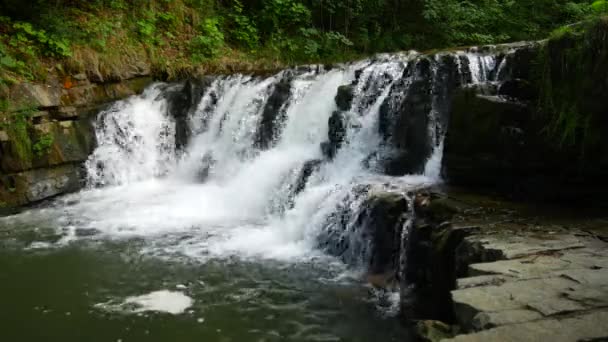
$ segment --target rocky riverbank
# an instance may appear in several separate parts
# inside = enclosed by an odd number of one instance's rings
[[[447,194],[430,193],[418,195],[418,207],[421,213],[413,229],[419,238],[412,251],[423,267],[409,279],[416,282],[418,294],[431,296],[426,301],[442,309],[430,314],[443,319],[447,322],[420,321],[417,327],[425,340],[472,341],[501,341],[540,340],[565,341],[598,340],[608,337],[608,329],[604,323],[608,317],[608,219],[604,213],[583,213],[561,208],[516,204],[448,189]]]

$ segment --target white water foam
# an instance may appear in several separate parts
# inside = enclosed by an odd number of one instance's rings
[[[161,290],[142,295],[128,297],[118,304],[110,302],[96,304],[95,307],[111,312],[130,313],[157,312],[167,313],[175,315],[183,314],[189,308],[193,305],[194,300],[190,297],[181,292],[165,290]]]

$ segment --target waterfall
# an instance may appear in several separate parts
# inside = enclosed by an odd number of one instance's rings
[[[372,59],[332,67],[306,66],[285,70],[269,77],[239,75],[210,77],[202,81],[152,85],[143,94],[118,102],[98,115],[95,127],[98,145],[86,163],[87,189],[56,201],[54,207],[45,209],[46,215],[56,209],[55,221],[64,231],[75,232],[77,228],[96,232],[95,236],[111,239],[137,237],[147,241],[145,251],[158,256],[178,255],[201,260],[229,256],[283,259],[287,260],[317,257],[325,252],[339,257],[348,264],[364,265],[370,262],[377,248],[369,240],[369,225],[375,222],[370,204],[378,194],[387,193],[403,199],[415,188],[439,182],[443,141],[448,119],[451,93],[460,86],[491,80],[496,73],[496,60],[491,54],[468,51],[425,56],[414,52],[401,54],[379,55]],[[399,249],[407,235],[406,221],[393,232]]]

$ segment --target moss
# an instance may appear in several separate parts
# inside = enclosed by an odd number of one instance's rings
[[[10,151],[9,153],[12,157],[13,169],[27,169],[31,165],[32,159],[32,144],[30,136],[30,127],[29,118],[31,114],[31,111],[23,111],[14,114],[4,119],[4,120],[0,125],[1,128],[6,131],[10,139]]]
[[[572,146],[580,147],[582,154],[595,142],[600,135],[602,117],[608,110],[605,99],[608,90],[604,79],[608,73],[608,17],[603,17],[582,24],[564,27],[555,31],[540,51],[536,65],[538,69],[536,82],[540,91],[538,106],[539,112],[547,121],[545,132],[550,139],[561,147]]]
[[[46,134],[42,136],[32,145],[32,149],[34,153],[37,157],[40,157],[49,153],[50,149],[53,145],[54,139],[52,134]]]

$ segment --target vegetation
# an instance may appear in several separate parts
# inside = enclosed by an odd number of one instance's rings
[[[48,133],[43,135],[32,145],[32,150],[37,157],[41,157],[49,153],[54,142],[54,138],[52,134]]]
[[[31,163],[32,158],[31,156],[32,146],[30,138],[30,129],[31,127],[29,119],[34,109],[29,109],[14,113],[10,116],[5,116],[0,123],[0,129],[5,131],[11,139],[11,154],[14,155],[17,163],[24,163],[27,167],[27,164]]]
[[[11,0],[0,0],[0,85],[15,82],[20,79],[43,80],[50,71],[61,74],[95,70],[102,76],[111,77],[114,70],[143,59],[153,66],[155,73],[176,78],[181,71],[197,67],[217,69],[237,67],[250,68],[270,68],[292,63],[335,62],[371,53],[410,49],[426,49],[458,45],[492,43],[541,38],[557,27],[577,21],[587,16],[607,13],[607,1],[570,0],[246,0]]]
[[[608,16],[591,21],[560,28],[553,33],[541,52],[537,63],[540,69],[539,83],[537,87],[540,91],[539,110],[547,122],[547,133],[563,147],[578,147],[584,152],[601,142],[602,134],[607,129],[606,114],[608,110],[608,104],[602,94],[608,93],[606,78],[608,74]]]

